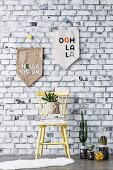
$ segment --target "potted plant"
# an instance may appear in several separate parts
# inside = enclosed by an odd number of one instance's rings
[[[94,160],[94,151],[95,145],[91,144],[93,145],[89,145],[88,147],[87,154],[87,159],[90,160]]]
[[[87,140],[87,121],[84,120],[84,116],[82,111],[81,114],[81,119],[80,126],[79,135],[79,139],[82,144],[80,151],[80,158],[83,159],[87,159],[87,146],[85,144]]]
[[[43,100],[47,102],[47,107],[46,107],[48,115],[49,114],[60,114],[60,110],[59,107],[60,103],[56,101],[58,101],[58,97],[54,92],[50,92],[46,93],[45,91],[45,95],[46,96],[42,97],[42,101]]]
[[[103,153],[104,157],[104,159],[109,159],[109,147],[107,145],[107,137],[105,136],[101,136],[99,140],[99,151],[101,151]]]

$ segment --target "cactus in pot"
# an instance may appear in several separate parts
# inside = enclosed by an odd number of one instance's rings
[[[87,121],[84,120],[84,116],[82,111],[81,113],[81,117],[80,126],[79,135],[79,139],[82,144],[82,146],[80,150],[80,158],[83,159],[87,159],[87,146],[86,148],[85,144],[87,140]]]
[[[109,159],[109,147],[107,145],[107,137],[105,136],[101,136],[99,140],[99,151],[101,151],[103,153],[104,157],[104,159]]]
[[[82,144],[82,146],[85,146],[85,142],[87,141],[87,121],[84,120],[84,116],[82,111],[81,113],[81,119],[80,126],[79,135],[79,139]]]

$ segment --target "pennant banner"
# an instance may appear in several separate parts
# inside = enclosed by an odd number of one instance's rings
[[[17,55],[16,70],[17,74],[22,81],[28,86],[30,86],[39,79],[42,75],[43,59],[43,48],[18,48],[17,51]]]
[[[55,58],[57,63],[61,65],[62,67],[66,69],[79,58],[79,30],[74,28],[69,28],[67,29],[62,29],[58,31],[55,32],[53,46],[53,51],[54,49],[53,53],[54,57]]]

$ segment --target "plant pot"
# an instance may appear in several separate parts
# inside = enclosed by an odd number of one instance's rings
[[[87,150],[88,150],[86,146],[82,146],[80,149],[80,159],[87,159]]]
[[[91,151],[87,150],[87,159],[90,160],[94,160],[94,151]]]
[[[99,146],[99,151],[101,151],[104,155],[104,160],[107,159],[109,159],[109,147],[107,146],[102,145],[104,146]]]
[[[47,102],[47,113],[50,114],[60,114],[60,110],[59,107],[60,103],[58,102]]]

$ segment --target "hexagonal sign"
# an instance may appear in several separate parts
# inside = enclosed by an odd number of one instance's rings
[[[43,62],[43,48],[19,48],[17,49],[17,53],[16,70],[17,74],[22,81],[28,86],[30,86],[35,82],[42,76]]]
[[[57,63],[61,65],[64,69],[66,69],[76,61],[79,57],[79,30],[76,28],[71,27],[67,29],[61,29],[55,32],[54,34],[53,49],[53,54],[55,59]]]

